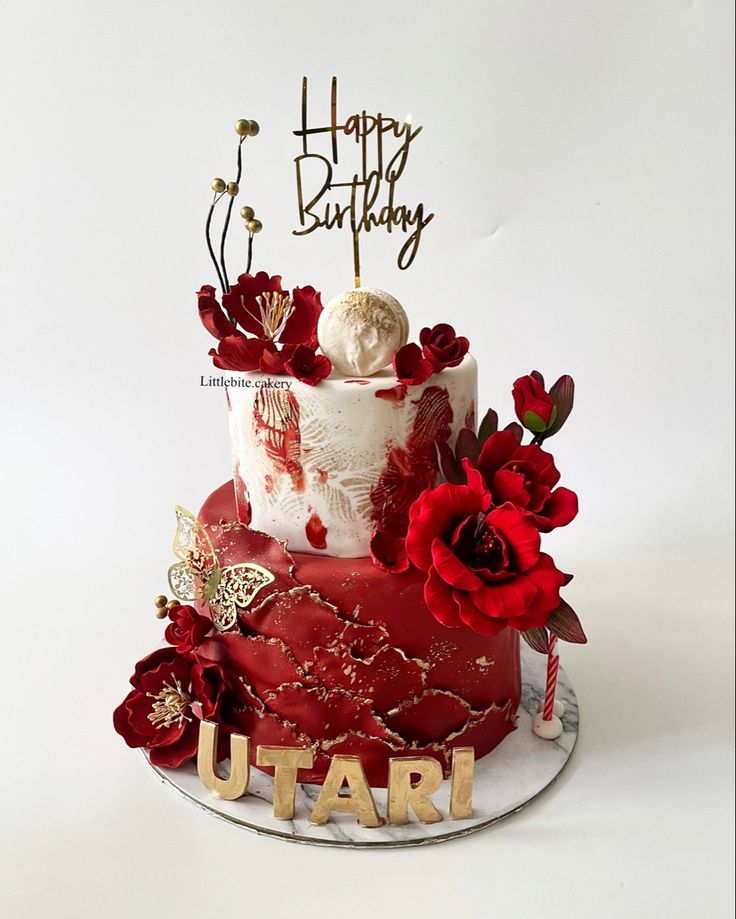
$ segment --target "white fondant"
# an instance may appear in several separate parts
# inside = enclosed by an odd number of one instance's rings
[[[552,718],[548,721],[544,720],[542,712],[538,712],[534,717],[532,721],[532,731],[539,737],[546,740],[553,740],[559,737],[563,731],[562,721],[558,716],[553,714]]]
[[[230,427],[234,467],[247,488],[253,527],[288,542],[289,549],[350,558],[368,556],[373,528],[371,493],[385,468],[391,448],[404,448],[412,435],[419,401],[430,388],[446,390],[453,416],[450,427],[452,444],[476,403],[477,365],[468,354],[460,365],[432,376],[422,385],[408,387],[403,402],[376,397],[378,391],[391,389],[398,384],[392,370],[384,370],[367,379],[334,374],[314,387],[287,376],[271,377],[258,373],[236,375],[247,385],[229,387]],[[317,519],[327,530],[325,550],[316,549],[307,538],[306,527],[310,519]]]
[[[395,354],[408,341],[408,319],[399,302],[391,295],[379,289],[361,287],[339,294],[328,303],[320,317],[318,327],[318,338],[321,349],[330,360],[337,372],[347,375],[370,376],[390,364]]]
[[[553,706],[553,714],[560,718],[564,715],[565,710],[565,706],[563,702],[559,699],[555,699]]]

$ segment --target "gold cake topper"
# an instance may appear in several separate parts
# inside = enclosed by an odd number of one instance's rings
[[[215,629],[226,632],[237,622],[238,610],[247,608],[261,589],[275,580],[274,574],[256,563],[240,563],[224,567],[220,566],[212,541],[206,530],[193,515],[178,505],[175,510],[177,523],[173,547],[174,554],[180,561],[170,566],[168,573],[168,581],[172,592],[177,599],[183,601],[200,600],[209,604]]]
[[[337,77],[332,78],[329,125],[311,126],[308,119],[308,80],[304,76],[302,86],[301,111],[301,128],[293,133],[302,139],[302,153],[295,158],[300,229],[292,231],[297,236],[307,235],[318,229],[351,228],[355,286],[360,287],[360,233],[383,227],[389,233],[397,229],[410,234],[401,247],[396,262],[402,271],[411,265],[417,253],[423,231],[434,217],[434,213],[426,214],[422,203],[412,207],[395,202],[396,186],[406,167],[411,145],[423,128],[413,126],[410,114],[402,121],[380,114],[372,115],[363,110],[338,123],[337,106]],[[339,181],[334,168],[339,165],[338,133],[354,140],[360,156],[360,165],[346,181]],[[330,143],[326,156],[310,147],[310,142],[319,139],[321,135],[329,135]],[[338,202],[325,200],[325,196],[335,190],[341,190],[347,201]],[[311,190],[305,194],[305,185]]]

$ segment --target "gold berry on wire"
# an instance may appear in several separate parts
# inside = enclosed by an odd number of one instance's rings
[[[168,599],[165,595],[159,595],[155,598],[154,603],[155,607],[162,608],[166,606]]]
[[[227,192],[231,197],[235,197],[239,192],[239,186],[237,182],[229,182],[226,187]]]
[[[240,119],[235,122],[235,131],[239,136],[244,137],[249,136],[250,132],[250,121],[247,119]]]
[[[246,221],[246,228],[250,234],[255,234],[260,233],[263,227],[262,222],[258,219],[254,218]]]
[[[211,185],[212,190],[216,193],[221,193],[225,191],[227,187],[225,181],[221,178],[217,177],[212,180]]]
[[[171,600],[167,603],[165,609],[170,610],[178,606],[179,606],[179,601],[174,599],[175,600]]]
[[[252,220],[255,216],[255,212],[253,208],[249,206],[245,206],[240,210],[240,214],[244,221]]]
[[[249,126],[249,136],[253,137],[257,136],[260,130],[260,127],[257,121],[249,120],[248,124]]]

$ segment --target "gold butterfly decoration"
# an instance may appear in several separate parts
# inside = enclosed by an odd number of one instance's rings
[[[237,622],[238,610],[247,608],[261,589],[275,580],[274,575],[266,569],[254,563],[242,563],[221,567],[209,534],[190,512],[177,505],[175,510],[177,523],[173,548],[175,556],[180,560],[169,568],[168,579],[172,593],[180,601],[200,600],[209,604],[214,626],[220,631],[227,631]]]

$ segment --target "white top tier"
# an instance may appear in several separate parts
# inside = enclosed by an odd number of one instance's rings
[[[432,376],[423,384],[398,389],[393,370],[387,369],[367,378],[352,378],[335,374],[313,387],[290,377],[252,373],[234,374],[243,385],[229,387],[228,400],[236,495],[240,520],[287,542],[290,550],[351,558],[369,556],[369,542],[376,529],[389,529],[393,515],[406,510],[415,490],[434,485],[437,474],[435,441],[449,438],[451,445],[462,426],[474,427],[478,366],[469,354],[460,365]]]

